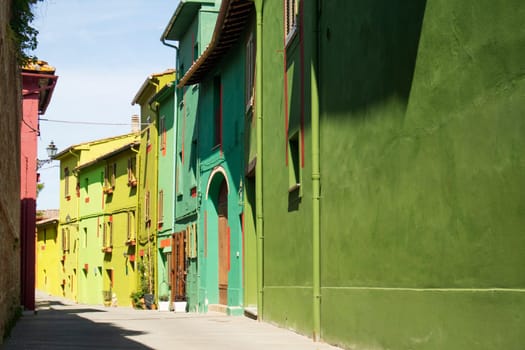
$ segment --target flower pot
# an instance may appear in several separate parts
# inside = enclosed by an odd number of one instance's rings
[[[158,310],[161,311],[169,311],[169,305],[170,305],[169,301],[159,301],[158,306]]]
[[[177,302],[173,302],[173,304],[174,312],[179,313],[187,312],[186,311],[187,302],[185,301],[175,301]]]

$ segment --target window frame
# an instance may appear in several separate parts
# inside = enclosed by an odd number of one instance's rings
[[[253,108],[255,95],[255,53],[255,42],[253,33],[250,33],[246,45],[245,71],[245,92],[246,114]]]
[[[64,195],[66,198],[70,197],[69,191],[69,187],[70,175],[69,167],[65,167],[64,170]]]
[[[132,156],[133,157],[128,158],[128,165],[127,169],[128,181],[128,186],[135,187],[137,184],[137,180],[135,175],[136,169],[136,157]]]
[[[164,191],[161,189],[158,194],[158,214],[157,221],[159,226],[162,226],[164,217],[163,215],[164,213],[163,209],[164,197]]]
[[[299,24],[299,0],[283,0],[284,4],[284,16],[283,20],[284,24],[284,32],[286,45],[287,47],[296,35]]]

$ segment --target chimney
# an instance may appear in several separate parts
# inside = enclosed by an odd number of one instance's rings
[[[139,120],[140,120],[138,115],[132,115],[131,120],[131,131],[134,133],[138,133],[140,130],[140,125]]]

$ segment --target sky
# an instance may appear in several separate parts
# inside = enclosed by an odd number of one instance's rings
[[[45,114],[40,119],[126,124],[116,126],[71,124],[41,120],[38,144],[38,159],[48,159],[46,148],[51,140],[57,145],[59,152],[72,145],[131,132],[130,122],[132,114],[139,114],[139,105],[132,106],[131,102],[145,80],[151,74],[175,67],[175,50],[162,44],[160,38],[178,4],[178,0],[45,0],[34,7],[35,19],[32,24],[38,31],[38,48],[32,53],[56,68],[56,73],[59,77],[53,96]],[[39,171],[40,179],[44,186],[37,199],[38,210],[59,208],[59,161],[45,164]]]

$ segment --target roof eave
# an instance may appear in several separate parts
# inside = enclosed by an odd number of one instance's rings
[[[201,0],[181,0],[169,22],[161,37],[161,41],[166,40],[172,41],[176,41],[180,40],[183,35],[190,24],[195,15],[203,5],[214,5],[216,1],[210,0],[205,1]]]
[[[200,82],[204,74],[213,67],[217,63],[212,61],[209,65],[205,65],[209,58],[215,59],[219,60],[229,49],[232,45],[229,40],[223,40],[224,38],[228,38],[229,34],[225,31],[228,29],[228,19],[231,14],[233,16],[237,13],[230,11],[234,5],[234,3],[240,4],[244,7],[253,5],[252,1],[234,0],[223,0],[216,23],[211,41],[200,57],[196,60],[181,79],[177,85],[178,88],[188,85],[192,85]],[[241,16],[244,21],[249,17],[251,11],[247,11]],[[235,30],[238,32],[232,36],[235,40],[242,31]],[[246,23],[242,23],[243,29]],[[213,57],[214,53],[216,57]]]

